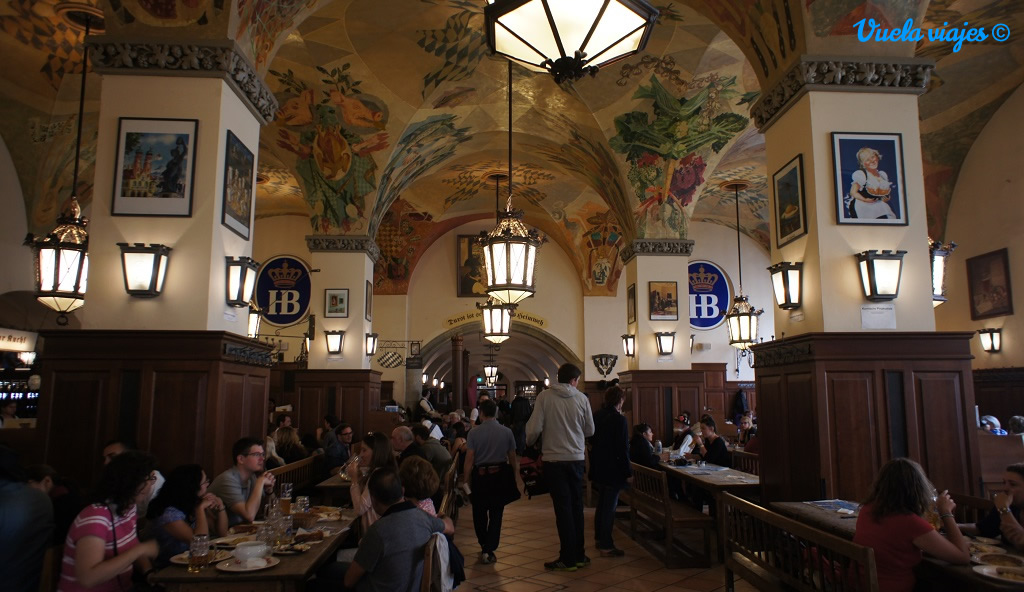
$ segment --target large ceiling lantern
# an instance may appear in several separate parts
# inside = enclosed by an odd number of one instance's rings
[[[507,304],[499,302],[491,298],[485,303],[476,305],[481,311],[483,317],[484,333],[485,339],[496,344],[502,343],[510,337],[510,325],[512,316],[517,306],[514,304]]]
[[[535,293],[535,268],[537,251],[542,241],[537,231],[526,227],[522,220],[523,212],[512,208],[512,66],[509,62],[508,77],[508,181],[509,193],[504,212],[500,210],[499,179],[495,176],[497,226],[489,232],[482,233],[478,239],[483,249],[488,296],[503,304],[515,304]]]
[[[722,189],[733,190],[736,202],[736,223],[738,267],[738,289],[737,294],[734,298],[732,307],[726,315],[729,334],[729,343],[740,350],[741,355],[746,356],[749,348],[757,342],[759,316],[763,313],[763,309],[756,309],[743,293],[742,276],[742,263],[740,217],[738,192],[749,187],[749,182],[743,180],[727,181],[721,184]]]
[[[586,74],[594,75],[599,68],[637,53],[644,49],[660,11],[644,0],[489,0],[485,10],[488,44],[491,50],[538,72],[549,71],[558,83],[582,78]]]

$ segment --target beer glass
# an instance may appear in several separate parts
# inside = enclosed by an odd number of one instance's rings
[[[189,554],[188,573],[199,573],[201,569],[207,565],[210,557],[210,542],[209,535],[204,534],[194,535],[190,545]]]

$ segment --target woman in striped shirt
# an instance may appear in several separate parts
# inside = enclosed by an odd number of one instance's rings
[[[156,541],[139,542],[136,533],[137,503],[148,499],[155,480],[156,461],[150,454],[129,450],[115,457],[105,466],[96,490],[96,497],[100,502],[89,505],[78,514],[66,538],[58,592],[126,592],[132,589],[132,568],[137,565],[143,573],[150,569],[152,559],[157,556],[159,550]]]

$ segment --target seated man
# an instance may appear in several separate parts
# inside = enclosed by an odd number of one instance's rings
[[[392,431],[391,438],[391,443],[394,451],[399,454],[398,459],[398,463],[411,456],[418,456],[422,458],[426,457],[420,446],[416,442],[414,438],[413,432],[408,426],[398,426]]]
[[[251,438],[242,438],[233,445],[232,450],[235,465],[217,476],[209,486],[208,491],[223,500],[228,514],[229,526],[254,521],[262,503],[262,497],[273,490],[275,480],[272,474],[264,471],[264,448],[258,440]]]
[[[421,424],[416,424],[411,427],[415,442],[419,447],[426,459],[431,463],[439,478],[443,479],[451,463],[452,459],[451,454],[439,440],[431,437],[429,429]]]
[[[420,510],[413,504],[404,500],[404,493],[397,471],[391,467],[377,468],[370,476],[368,484],[371,500],[375,511],[382,517],[370,526],[360,543],[352,563],[347,568],[344,578],[345,589],[378,592],[416,592],[420,587],[423,567],[424,547],[434,533],[454,534],[454,527],[450,519],[443,517],[436,518]]]

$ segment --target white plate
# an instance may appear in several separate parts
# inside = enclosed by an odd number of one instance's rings
[[[971,555],[991,554],[989,553],[999,554],[1003,554],[1007,553],[1007,550],[1001,547],[973,542],[969,544]]]
[[[230,552],[225,550],[211,550],[213,557],[208,563],[213,563],[225,560],[231,558],[232,556]],[[189,551],[183,552],[170,558],[170,562],[174,564],[187,566],[189,562]]]
[[[257,540],[257,536],[255,534],[251,535],[231,535],[214,539],[210,542],[214,545],[231,548],[242,542],[252,542]]]
[[[221,571],[238,573],[256,571],[272,567],[277,565],[280,563],[280,559],[273,557],[267,557],[263,558],[266,563],[266,565],[255,567],[246,567],[239,561],[235,559],[226,560],[217,564],[216,568]]]
[[[993,565],[999,567],[1024,567],[1024,557],[1002,553],[984,553],[982,554],[972,555],[971,559],[973,563],[983,565]],[[1011,565],[1005,565],[999,562],[1003,560],[1014,563]]]
[[[978,565],[973,567],[974,571],[984,576],[1002,581],[1020,585],[1024,584],[1024,568],[1010,568],[985,565]],[[1009,570],[1016,574],[1020,574],[1022,579],[1013,579],[1000,574],[998,570]]]
[[[984,537],[978,536],[973,537],[973,541],[983,544],[990,545],[998,545],[1002,543],[1000,539]]]

